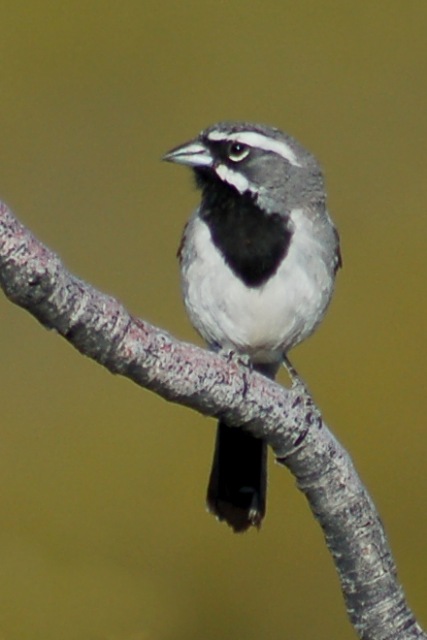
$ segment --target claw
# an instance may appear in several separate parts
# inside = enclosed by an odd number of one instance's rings
[[[253,364],[251,360],[249,355],[240,353],[230,348],[221,348],[217,353],[222,357],[228,362],[233,362],[246,368],[252,371],[253,369]]]
[[[294,367],[286,355],[285,355],[283,359],[283,363],[286,369],[288,374],[291,381],[292,389],[299,389],[303,392],[309,395],[309,391],[307,386]]]

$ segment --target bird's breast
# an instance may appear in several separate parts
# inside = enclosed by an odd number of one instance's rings
[[[181,257],[182,281],[184,300],[189,316],[194,326],[208,343],[246,353],[255,361],[264,362],[280,360],[283,354],[310,334],[322,319],[332,294],[334,276],[332,266],[325,257],[322,245],[317,239],[312,227],[312,221],[306,218],[300,210],[295,210],[291,215],[294,228],[292,239],[284,258],[273,275],[259,286],[248,286],[230,267],[213,241],[209,226],[196,215],[191,220],[186,230]]]

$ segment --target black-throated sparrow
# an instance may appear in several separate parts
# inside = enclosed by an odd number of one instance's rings
[[[190,320],[211,348],[231,350],[248,356],[255,369],[272,378],[289,350],[311,334],[323,318],[333,292],[335,275],[341,264],[338,234],[328,214],[322,172],[315,158],[294,139],[275,128],[242,122],[221,122],[206,129],[195,139],[172,150],[164,156],[164,160],[191,166],[202,195],[201,203],[187,224],[178,254],[180,260],[184,301]],[[220,520],[224,520],[237,532],[244,531],[252,525],[259,526],[265,513],[266,491],[266,444],[240,428],[231,428],[220,421],[207,496],[208,507]]]

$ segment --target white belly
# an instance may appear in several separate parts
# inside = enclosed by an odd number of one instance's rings
[[[310,335],[323,317],[332,293],[334,276],[333,266],[326,261],[323,250],[311,228],[311,222],[304,219],[298,209],[292,213],[295,230],[288,253],[276,273],[261,287],[251,288],[246,285],[234,274],[212,242],[209,228],[206,223],[196,217],[191,220],[187,232],[185,255],[182,265],[182,279],[185,304],[192,323],[209,344],[214,344],[248,354],[256,362],[268,362],[280,360],[285,352]]]

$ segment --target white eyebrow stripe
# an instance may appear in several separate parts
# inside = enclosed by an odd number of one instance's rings
[[[242,131],[229,134],[217,131],[211,131],[208,135],[208,139],[214,141],[238,141],[251,147],[263,149],[265,151],[270,151],[279,155],[295,166],[302,166],[298,161],[295,153],[287,143],[266,136],[260,133],[252,131]]]

